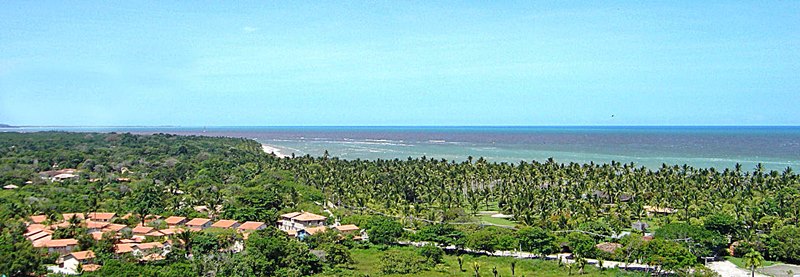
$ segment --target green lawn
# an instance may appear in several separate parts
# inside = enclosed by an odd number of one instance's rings
[[[481,215],[483,216],[479,216],[480,221],[484,223],[487,223],[499,225],[510,226],[512,227],[517,225],[518,224],[514,222],[507,219],[501,218],[494,218],[489,215]]]
[[[745,262],[743,258],[733,257],[728,256],[730,257],[726,257],[726,261],[727,260],[735,264],[736,266],[744,269],[748,269],[749,268],[745,266]],[[772,261],[763,261],[762,266],[763,267],[769,266],[777,264],[781,264],[780,262]]]
[[[464,272],[460,271],[456,256],[446,255],[443,263],[430,270],[407,275],[399,275],[395,274],[385,275],[380,272],[382,251],[376,248],[368,249],[351,249],[351,255],[355,262],[352,270],[342,270],[338,272],[328,272],[314,276],[443,276],[456,276],[473,277],[474,273],[471,266],[475,260],[480,264],[480,276],[493,276],[492,271],[493,267],[497,267],[499,276],[511,276],[510,263],[515,258],[463,255],[463,261]],[[557,262],[528,259],[516,259],[516,276],[530,276],[545,277],[568,276],[567,268],[559,267]],[[610,269],[602,271],[591,265],[586,265],[587,274],[579,275],[588,277],[603,276],[646,276],[636,273],[621,272],[615,269]],[[416,251],[416,248],[408,247],[395,247],[404,251]],[[573,269],[573,274],[577,275],[577,270]]]

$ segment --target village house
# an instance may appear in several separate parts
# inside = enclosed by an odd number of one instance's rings
[[[147,226],[137,225],[136,227],[132,229],[133,236],[134,235],[138,235],[143,236],[153,231],[155,228]]]
[[[299,230],[297,233],[296,237],[302,240],[306,237],[310,236],[327,231],[329,229],[325,226],[319,226],[317,227],[311,227]]]
[[[240,225],[241,224],[236,221],[232,220],[220,220],[210,226],[214,228],[231,229],[235,229],[239,227]]]
[[[63,213],[62,216],[63,220],[69,222],[72,217],[76,217],[81,220],[84,220],[85,218],[84,214],[80,213]]]
[[[284,231],[294,230],[295,231],[299,231],[310,227],[314,227],[323,225],[326,221],[327,217],[307,212],[294,212],[281,215],[278,222],[279,228]]]
[[[262,230],[267,228],[267,225],[263,222],[248,221],[238,226],[238,230],[242,232],[250,232],[258,230]]]
[[[110,222],[114,219],[116,215],[115,213],[101,212],[92,212],[88,214],[89,219],[94,221],[105,222]]]
[[[33,215],[35,216],[30,216],[30,219],[32,223],[41,224],[46,221],[48,220],[47,215]]]
[[[646,212],[647,216],[652,216],[653,214],[666,215],[672,214],[677,212],[677,210],[672,208],[664,207],[651,206],[645,205],[643,207]]]
[[[52,239],[52,231],[44,229],[35,229],[24,234],[24,237],[30,241],[34,244],[41,244],[45,241],[48,241]]]
[[[76,169],[72,169],[68,168],[68,169],[55,170],[40,172],[39,175],[42,179],[49,180],[54,182],[58,181],[58,182],[69,179],[76,178],[79,176],[75,173],[79,173]]]
[[[206,218],[194,218],[186,223],[185,226],[187,226],[190,230],[197,231],[203,230],[209,228],[212,224],[211,220]]]
[[[353,224],[350,224],[346,225],[341,225],[333,227],[335,229],[344,235],[348,235],[352,234],[354,240],[362,240],[364,235],[359,227]]]
[[[74,239],[57,239],[55,240],[49,240],[43,241],[38,244],[34,244],[34,247],[41,248],[47,248],[48,253],[54,253],[67,254],[71,252],[78,245],[78,241]]]
[[[104,232],[112,232],[116,233],[121,232],[126,229],[130,229],[129,228],[127,225],[121,224],[109,224],[104,227],[103,227],[101,231]]]
[[[95,255],[93,251],[89,250],[90,251],[84,251],[74,252],[67,254],[59,259],[58,263],[60,267],[71,272],[78,273],[78,268],[79,264],[86,272],[86,266],[93,263],[95,258]]]
[[[86,221],[85,224],[88,233],[102,232],[104,228],[108,226],[110,224],[106,222]]]
[[[184,225],[187,221],[186,217],[171,216],[167,218],[163,221],[169,226],[180,226]]]

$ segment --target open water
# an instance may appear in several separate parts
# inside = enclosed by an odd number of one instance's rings
[[[745,170],[751,170],[760,162],[768,169],[782,170],[787,167],[800,168],[800,127],[727,127],[35,127],[0,129],[0,131],[32,131],[55,130],[95,132],[167,133],[250,138],[280,149],[282,154],[309,155],[320,156],[327,150],[329,155],[347,159],[404,159],[410,157],[423,157],[461,161],[472,155],[475,159],[482,157],[490,161],[517,163],[522,160],[545,160],[552,157],[558,162],[599,163],[608,163],[613,160],[624,163],[634,162],[638,166],[657,168],[664,164],[687,164],[699,167],[731,168],[737,163],[742,164]]]

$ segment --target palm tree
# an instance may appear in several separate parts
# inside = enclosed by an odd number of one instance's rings
[[[192,231],[188,230],[184,230],[176,234],[176,238],[181,241],[182,241],[182,245],[184,250],[186,253],[187,257],[191,256],[191,252],[192,240],[194,235]]]
[[[745,255],[744,256],[745,263],[746,267],[750,268],[751,274],[752,277],[754,277],[756,268],[761,267],[763,263],[764,259],[762,255],[757,251],[753,249],[751,249],[751,251]]]

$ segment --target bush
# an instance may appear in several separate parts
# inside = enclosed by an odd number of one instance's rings
[[[413,251],[403,251],[394,249],[396,250],[389,250],[384,253],[381,258],[381,271],[385,274],[411,274],[419,272],[426,269],[427,267],[426,259],[422,256]]]
[[[374,217],[369,220],[367,230],[369,237],[369,242],[376,244],[391,244],[395,243],[397,239],[402,235],[403,231],[401,224],[389,218],[385,217]]]
[[[426,245],[418,249],[417,253],[426,259],[429,265],[433,266],[437,264],[442,263],[445,252],[438,247],[431,245]]]

